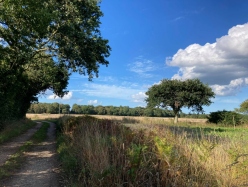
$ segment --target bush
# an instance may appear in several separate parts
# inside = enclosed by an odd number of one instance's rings
[[[242,116],[240,114],[236,113],[237,112],[222,110],[224,111],[211,112],[209,116],[208,117],[208,122],[212,123],[228,125],[240,125],[242,120]]]

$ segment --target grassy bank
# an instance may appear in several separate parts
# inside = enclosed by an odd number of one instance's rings
[[[70,185],[79,186],[187,186],[241,186],[247,184],[248,174],[248,147],[247,134],[242,128],[238,129],[232,129],[225,127],[218,127],[204,124],[198,128],[196,124],[185,123],[175,126],[162,124],[157,121],[152,121],[140,122],[130,119],[123,118],[122,122],[114,120],[100,119],[89,117],[65,117],[60,119],[58,126],[61,131],[58,140],[58,150],[63,168],[66,172]]]
[[[14,121],[10,121],[6,122],[2,125],[3,127],[3,128],[0,132],[0,144],[5,142],[11,139],[12,138],[16,137],[25,132],[32,127],[33,127],[37,124],[29,119],[21,119],[23,120]]]

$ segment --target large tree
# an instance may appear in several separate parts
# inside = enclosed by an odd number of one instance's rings
[[[160,107],[165,108],[170,107],[173,109],[175,116],[174,122],[177,123],[178,121],[178,117],[179,111],[183,108],[181,107],[186,107],[198,113],[203,112],[203,105],[209,105],[212,103],[210,99],[214,97],[214,93],[211,88],[207,85],[203,84],[200,80],[196,79],[189,79],[184,81],[178,80],[174,80],[164,79],[158,84],[156,84],[149,88],[146,94],[147,96],[146,101],[149,107]]]
[[[84,75],[88,75],[90,80],[94,77],[98,77],[98,70],[100,65],[108,65],[107,57],[109,56],[110,48],[108,44],[108,40],[102,38],[99,28],[100,24],[100,18],[103,14],[100,9],[98,1],[94,0],[29,0],[0,0],[0,107],[0,121],[6,119],[23,117],[28,109],[31,102],[37,100],[37,95],[44,92],[49,88],[57,95],[62,97],[67,92],[66,88],[68,83],[69,77],[72,72],[78,72]]]

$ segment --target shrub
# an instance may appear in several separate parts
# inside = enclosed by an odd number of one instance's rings
[[[212,123],[228,125],[240,125],[242,120],[242,116],[240,114],[236,113],[237,112],[222,110],[224,111],[211,112],[209,116],[208,117],[208,122]]]

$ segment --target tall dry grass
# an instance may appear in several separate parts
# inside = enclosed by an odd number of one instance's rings
[[[63,134],[60,138],[59,150],[64,169],[68,171],[70,182],[77,186],[178,186],[188,186],[192,187],[213,186],[238,186],[245,185],[247,181],[247,167],[246,146],[247,141],[244,138],[243,143],[233,141],[227,137],[223,138],[213,135],[206,135],[204,131],[190,131],[186,129],[181,130],[180,126],[176,127],[156,124],[140,124],[135,120],[133,126],[128,127],[112,120],[106,120],[89,117],[73,118],[63,118],[59,123]],[[129,123],[131,120],[124,119],[125,123]]]
[[[164,132],[170,131],[173,135],[170,140],[170,144],[175,144],[183,150],[183,154],[192,162],[192,166],[200,166],[201,169],[196,169],[199,173],[193,174],[199,178],[203,178],[206,173],[210,173],[212,179],[216,180],[216,185],[224,187],[244,186],[248,186],[248,135],[247,126],[235,127],[237,128],[229,127],[219,127],[214,124],[184,122],[176,125],[172,123],[166,123],[165,121],[157,120],[152,122],[143,121],[137,124],[127,123],[127,126],[133,129],[138,129],[143,128],[149,131],[155,131],[161,137],[168,137]],[[199,184],[195,184],[193,185],[200,186]]]

